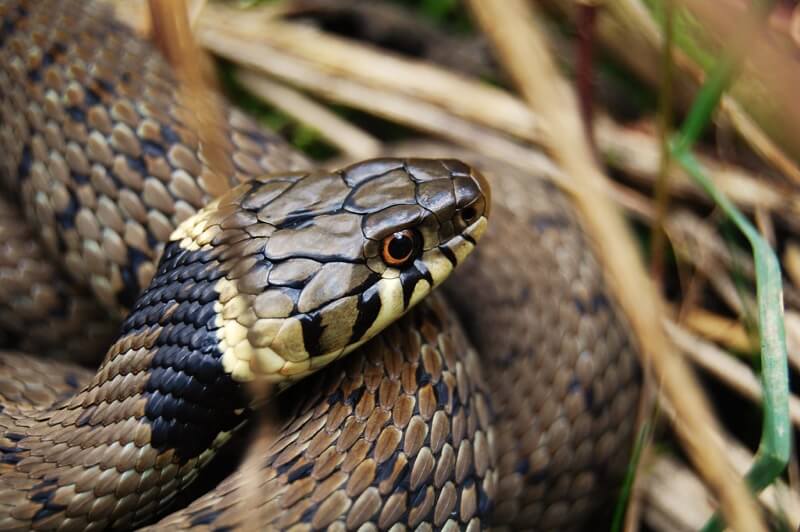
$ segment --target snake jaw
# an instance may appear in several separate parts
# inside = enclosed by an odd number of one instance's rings
[[[468,237],[472,239],[476,243],[482,237],[485,231],[488,226],[488,216],[482,216],[472,224],[464,230],[464,234]]]

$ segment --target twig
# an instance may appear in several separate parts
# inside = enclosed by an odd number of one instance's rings
[[[730,319],[701,308],[693,308],[681,316],[681,322],[693,331],[700,334],[705,338],[740,352],[751,353],[758,348],[758,339],[751,337],[739,321]]]
[[[740,167],[723,163],[708,156],[696,155],[700,165],[717,187],[743,209],[751,212],[758,206],[763,206],[777,215],[781,221],[796,230],[800,230],[800,196],[793,187],[757,176]],[[658,138],[648,130],[653,128],[647,121],[636,128],[622,126],[605,117],[598,117],[595,126],[595,133],[600,149],[609,165],[623,171],[629,176],[646,185],[651,185],[657,179],[660,157]],[[671,165],[670,170],[670,194],[681,197],[689,197],[707,202],[708,198],[679,165]]]
[[[249,68],[236,71],[235,77],[246,89],[305,124],[313,128],[330,143],[349,155],[357,159],[363,159],[375,157],[381,152],[381,142],[371,135],[341,118],[326,107],[319,104],[297,91],[273,81]]]
[[[796,240],[789,240],[786,245],[783,257],[783,263],[785,270],[792,282],[796,286],[800,286],[800,244],[798,244]]]
[[[745,111],[740,103],[732,98],[724,97],[720,103],[720,107],[736,130],[745,138],[752,149],[766,161],[783,174],[790,178],[796,183],[800,183],[800,169],[795,161],[782,151]]]
[[[593,130],[593,115],[594,99],[593,95],[594,75],[594,64],[593,60],[594,50],[594,37],[595,21],[597,13],[597,7],[589,2],[580,2],[578,8],[579,12],[577,25],[578,31],[577,84],[578,98],[586,136],[588,144],[594,149]]]
[[[659,86],[662,78],[660,67],[662,59],[663,39],[657,23],[650,15],[644,2],[640,0],[605,0],[598,14],[597,25],[597,37],[600,45],[611,53],[614,58],[622,62],[640,78],[654,88]],[[673,80],[673,95],[676,108],[687,109],[699,84],[696,80],[703,72],[679,50],[675,50],[674,60],[678,73]],[[577,20],[577,11],[574,2],[565,2],[561,0],[544,0],[543,3],[549,11],[569,17],[573,22]],[[686,71],[694,68],[693,76],[687,76]]]
[[[731,270],[749,280],[755,280],[755,269],[752,257],[741,249],[726,243],[712,225],[686,209],[680,209],[671,214],[667,222],[667,230],[677,253],[684,259],[694,264],[702,270],[722,298],[734,311],[744,316],[754,313],[755,301],[736,290],[726,270]],[[784,282],[783,290],[786,304],[796,307],[800,306],[800,290],[792,283]],[[791,268],[785,264],[790,273]]]
[[[703,524],[713,510],[709,501],[710,497],[701,480],[688,468],[670,455],[665,454],[652,459],[647,469],[648,473],[643,482],[643,490],[645,494],[644,520],[649,527],[659,532],[696,532]]]
[[[712,5],[707,2],[695,0],[680,0],[693,16],[702,23],[702,35],[690,35],[705,44],[709,42],[709,35],[718,42],[720,55],[737,56],[736,48],[746,49],[749,59],[740,64],[741,72],[730,88],[730,94],[740,105],[740,110],[746,112],[774,145],[774,149],[791,157],[800,156],[800,144],[797,140],[797,129],[792,126],[800,121],[800,105],[792,88],[800,84],[800,76],[797,72],[795,59],[785,52],[785,48],[774,44],[777,39],[768,37],[766,26],[759,21],[766,18],[775,0],[758,0],[750,3],[757,14],[744,8],[749,4],[734,0],[718,0]],[[797,173],[788,173],[788,177],[797,178]],[[718,16],[722,11],[727,16]]]
[[[199,36],[207,47],[216,53],[251,69],[267,73],[291,84],[301,87],[329,100],[368,111],[379,116],[432,133],[482,153],[490,154],[508,161],[513,165],[542,173],[556,180],[565,180],[563,173],[542,151],[515,141],[509,136],[492,130],[465,119],[459,111],[451,112],[433,103],[426,102],[412,95],[408,95],[330,73],[325,66],[298,57],[287,51],[270,46],[255,36],[249,39],[235,28],[222,29],[209,21],[199,32]],[[486,101],[486,112],[491,111],[491,101]],[[405,71],[403,75],[411,75],[413,71]],[[526,109],[525,115],[533,116]],[[459,90],[456,85],[451,91]]]
[[[672,45],[674,29],[674,17],[672,1],[665,3],[664,40],[662,55],[662,77],[659,94],[659,138],[661,150],[658,175],[653,195],[656,208],[656,217],[651,227],[652,239],[651,253],[652,251],[651,270],[652,274],[657,283],[663,285],[664,256],[666,243],[665,224],[669,202],[669,172],[671,161],[669,146],[669,137],[672,124],[672,94],[673,72]]]
[[[734,270],[749,279],[754,277],[752,258],[736,247],[727,246],[710,224],[687,209],[678,209],[669,216],[666,228],[676,253],[685,261],[693,265],[708,279],[725,303],[739,315],[746,315],[755,306],[755,302],[749,299],[745,300],[732,281],[728,270]]]
[[[541,125],[535,115],[521,102],[503,90],[473,81],[461,75],[418,61],[414,61],[396,56],[297,24],[264,20],[251,10],[244,12],[211,3],[204,11],[197,25],[198,39],[213,51],[236,61],[244,61],[255,67],[260,62],[270,62],[274,69],[281,58],[255,57],[246,52],[241,58],[230,42],[247,43],[249,49],[266,47],[284,56],[291,55],[291,63],[282,66],[280,77],[290,78],[297,77],[294,67],[307,70],[307,65],[319,65],[322,73],[334,81],[344,79],[373,88],[413,97],[447,111],[457,110],[463,118],[498,130],[510,132],[519,138],[535,142],[543,136]]]
[[[700,480],[692,471],[672,456],[663,454],[649,460],[648,471],[643,488],[645,500],[644,517],[648,526],[658,532],[674,532],[678,531],[693,532],[699,529],[712,511],[710,496]],[[779,483],[774,489],[772,487],[760,495],[759,500],[774,516],[783,516],[788,524],[800,522],[800,497],[783,483]],[[752,454],[740,446],[729,441],[727,452],[738,469],[744,472],[752,459]]]
[[[411,9],[393,2],[381,1],[366,2],[362,0],[292,0],[285,3],[288,16],[310,18],[330,31],[331,26],[339,25],[346,31],[348,37],[407,53],[411,57],[427,60],[445,66],[449,69],[477,77],[496,77],[496,70],[484,38],[480,36],[469,36],[454,35],[415,13]]]
[[[598,17],[598,38],[603,46],[611,50],[616,58],[621,60],[642,79],[654,87],[658,86],[660,76],[658,70],[663,39],[653,18],[640,0],[607,0]],[[721,103],[721,109],[745,141],[772,166],[796,182],[800,182],[800,169],[764,131],[746,111],[748,106],[729,96],[724,96]],[[688,108],[700,83],[705,77],[705,73],[701,67],[680,50],[675,50],[675,63],[679,73],[674,80],[674,92],[676,105],[684,110]],[[546,0],[547,7],[576,20],[573,2],[564,2],[560,0]],[[702,6],[716,14],[723,8],[716,2],[693,2],[698,6]],[[791,70],[789,67],[773,68],[773,75]],[[741,34],[741,28],[736,25],[733,30],[735,34]],[[784,88],[795,86],[784,81]]]
[[[485,153],[494,153],[523,167],[532,163],[531,154],[514,137],[532,143],[533,151],[544,143],[542,120],[514,96],[499,89],[484,92],[485,86],[479,82],[449,73],[438,67],[403,58],[389,56],[362,45],[310,29],[275,22],[273,9],[260,8],[243,13],[225,6],[209,5],[198,21],[198,39],[213,52],[330,100],[360,109],[440,136]],[[649,182],[654,181],[658,173],[658,142],[653,135],[619,126],[600,117],[594,127],[599,147],[611,166]],[[771,188],[773,184],[762,182],[739,168],[704,159],[703,163],[719,185],[737,204],[749,209],[757,202],[763,202],[785,222],[800,228],[800,196],[787,187]],[[702,198],[701,192],[678,167],[670,168],[670,192]],[[387,67],[392,75],[373,76],[375,72],[382,72]],[[449,102],[446,110],[436,103],[443,101]],[[478,127],[473,121],[493,129]],[[469,95],[466,99],[453,95]],[[427,83],[429,77],[436,82]]]
[[[785,322],[787,338],[787,346],[789,361],[792,366],[796,371],[800,371],[800,313],[791,310],[787,310],[784,318]]]

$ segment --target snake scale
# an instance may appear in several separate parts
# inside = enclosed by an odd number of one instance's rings
[[[0,205],[0,325],[23,350],[84,359],[107,352],[95,373],[66,362],[7,351],[0,356],[0,530],[204,529],[381,530],[574,529],[614,498],[617,477],[628,459],[639,387],[635,344],[569,202],[552,185],[531,176],[491,175],[492,187],[478,171],[456,160],[384,158],[357,163],[333,172],[312,169],[306,159],[212,94],[208,98],[223,111],[219,146],[206,146],[198,136],[181,82],[152,45],[134,35],[101,5],[81,0],[1,0],[0,5],[0,172],[6,194]],[[266,382],[283,391],[268,398],[278,414],[259,427],[238,468],[204,495],[175,510],[173,503],[259,405],[251,392]],[[211,147],[225,158],[209,165]],[[442,290],[425,296],[450,276]]]

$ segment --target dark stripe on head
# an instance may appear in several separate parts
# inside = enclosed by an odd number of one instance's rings
[[[446,245],[443,245],[438,247],[443,254],[450,262],[453,267],[457,266],[458,262],[457,258],[452,250]]]
[[[350,291],[346,293],[343,297],[346,297],[360,294],[365,291],[366,291],[368,287],[372,286],[379,282],[382,277],[382,275],[372,272],[358,285],[353,287]]]
[[[378,283],[374,284],[360,296],[357,307],[358,313],[356,320],[354,324],[349,344],[354,343],[360,340],[364,334],[374,322],[377,317],[381,307],[381,302],[378,287]]]
[[[400,273],[400,280],[403,292],[403,308],[408,309],[412,295],[417,284],[421,279],[425,278],[425,274],[417,268],[417,263],[422,261],[416,260],[414,266],[403,269]]]
[[[301,314],[296,317],[300,321],[302,328],[304,346],[310,357],[322,355],[320,345],[320,341],[323,331],[322,320],[319,311],[307,314]]]
[[[425,280],[432,286],[434,283],[433,277],[426,265],[424,261],[417,259],[414,264],[414,265],[422,274]]]

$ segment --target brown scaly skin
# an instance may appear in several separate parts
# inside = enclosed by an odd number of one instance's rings
[[[21,352],[9,351],[1,351],[0,356],[0,395],[2,404],[28,405],[35,407],[42,407],[51,405],[55,402],[70,396],[89,382],[95,372],[86,369],[77,367],[73,364],[57,361],[37,359]]]
[[[591,246],[564,197],[550,183],[507,175],[491,183],[498,185],[494,196],[501,199],[493,210],[492,223],[475,254],[445,287],[479,352],[495,414],[499,482],[493,523],[515,531],[535,526],[543,530],[572,529],[598,508],[616,498],[616,484],[627,463],[634,431],[640,381],[636,349],[622,315],[608,293]],[[511,234],[519,244],[511,243],[503,236]]]
[[[14,335],[17,347],[24,351],[60,357],[83,363],[96,364],[102,354],[111,342],[118,323],[107,314],[90,294],[77,289],[49,259],[46,252],[18,209],[4,199],[0,198],[0,288],[0,327]]]
[[[489,418],[498,422],[493,444],[487,435],[488,448],[497,450],[499,475],[494,494],[470,517],[473,483],[458,484],[454,472],[447,477],[456,489],[456,503],[448,492],[436,491],[436,470],[451,473],[450,454],[433,454],[435,465],[428,472],[427,443],[413,457],[424,485],[404,498],[387,499],[365,524],[366,529],[391,522],[411,524],[412,510],[429,504],[428,486],[434,486],[435,502],[419,522],[443,523],[435,508],[452,508],[453,525],[463,517],[478,526],[495,505],[494,523],[515,528],[571,528],[585,520],[587,509],[608,500],[610,487],[602,483],[627,450],[637,387],[628,330],[606,293],[597,266],[563,199],[553,190],[532,183],[533,190],[519,189],[494,195],[513,213],[509,218],[498,208],[501,238],[482,257],[483,263],[450,291],[461,294],[458,310],[470,321],[469,334],[481,348],[480,364],[475,364],[465,344],[455,340],[449,371],[455,372],[459,391],[471,390],[491,405]],[[155,271],[154,261],[171,229],[209,200],[202,150],[185,119],[186,108],[174,98],[174,77],[153,49],[114,25],[90,2],[0,1],[0,17],[5,22],[0,49],[0,145],[3,149],[2,176],[9,188],[22,192],[24,211],[37,225],[49,251],[64,257],[69,276],[93,291],[108,309],[127,308]],[[286,512],[280,527],[297,524],[301,529],[348,506],[338,517],[345,526],[358,502],[335,482],[344,471],[338,463],[323,480],[302,469],[291,474],[279,469],[278,459],[263,459],[265,473],[277,486],[289,482],[289,497],[283,489],[269,503],[291,508],[302,491],[313,504],[300,513]],[[260,132],[234,111],[227,111],[230,165],[225,177],[232,184],[268,171],[303,167],[306,163],[274,136]],[[217,523],[237,522],[246,528],[259,526],[236,519],[251,498],[238,497],[237,482],[225,482],[234,495],[215,492],[197,503],[212,508],[221,500],[237,502],[198,517],[187,510],[173,519],[184,526],[215,528]],[[163,457],[147,476],[147,492],[137,518],[151,519],[163,496],[189,479],[200,457],[190,466],[171,467]],[[112,496],[96,472],[80,472],[82,485],[92,487],[75,503],[100,514],[125,506],[128,486]],[[308,397],[308,411],[323,412],[339,400],[334,391],[322,394],[317,381],[299,384],[296,393]],[[401,381],[417,407],[432,403],[425,370]],[[429,436],[449,428],[446,439],[463,434],[458,416],[446,414],[415,427]],[[421,309],[408,317],[397,336],[411,338],[415,329],[426,331],[431,312]],[[313,414],[286,421],[283,437],[314,431]],[[141,404],[134,395],[128,406],[101,407],[103,416],[141,416]],[[127,427],[102,430],[82,429],[95,439],[129,437],[137,432]],[[54,486],[36,483],[37,496],[21,526],[41,509]],[[477,439],[461,439],[453,453],[479,461]],[[373,375],[364,368],[363,382],[391,389],[391,371]],[[152,349],[152,338],[139,331],[122,350]],[[415,469],[410,465],[390,477],[400,491],[406,490]],[[382,435],[400,427],[406,440],[411,425],[395,425],[394,416],[403,410],[393,403],[391,421],[380,425]],[[131,460],[113,448],[95,452],[92,460]],[[414,350],[413,345],[401,349],[410,366],[431,350]],[[364,464],[377,452],[363,432],[351,446],[370,446]],[[131,368],[149,368],[143,352],[128,359]],[[7,429],[4,445],[13,450],[20,434]],[[367,349],[351,353],[352,364],[366,364]],[[535,210],[550,209],[544,219],[529,220],[531,202]],[[10,408],[11,426],[30,415]],[[348,445],[334,429],[337,450]],[[479,371],[490,384],[482,396]],[[35,472],[40,465],[22,460],[23,467]],[[153,457],[151,450],[140,452],[145,463]],[[447,325],[440,334],[459,336]],[[126,393],[110,386],[104,394]],[[395,510],[401,499],[409,512]],[[380,521],[386,511],[395,521]],[[438,404],[442,391],[432,388]],[[481,479],[491,479],[490,466]],[[337,379],[326,371],[321,379]],[[69,525],[81,528],[79,518]],[[56,519],[46,512],[40,519]]]

